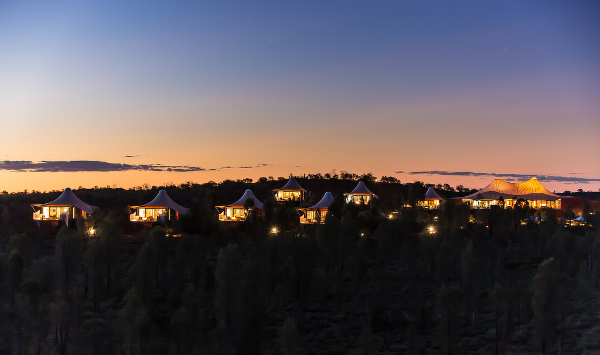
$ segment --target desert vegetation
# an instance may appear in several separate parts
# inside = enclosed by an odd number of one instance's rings
[[[376,181],[372,174],[315,174],[298,180],[313,195],[306,205],[317,202],[326,190],[337,196],[322,225],[301,227],[293,204],[277,204],[270,193],[287,179],[261,178],[256,185],[249,179],[214,183],[156,187],[144,186],[128,190],[112,188],[78,189],[77,196],[100,207],[87,221],[80,220],[70,228],[32,222],[29,204],[52,199],[60,192],[2,194],[0,232],[0,353],[13,354],[348,354],[483,354],[596,353],[600,350],[600,274],[600,213],[587,215],[588,225],[573,227],[560,224],[553,210],[499,209],[472,211],[467,206],[448,204],[434,211],[403,207],[423,197],[426,187],[423,183],[403,184],[387,176]],[[151,199],[161,187],[176,201],[192,209],[176,223],[140,228],[128,222],[127,205],[141,204]],[[264,219],[252,217],[237,225],[219,223],[214,206],[235,200],[249,187],[264,204]],[[356,185],[357,178],[371,183],[369,187],[381,197],[364,208],[345,204],[342,195]],[[440,194],[451,197],[474,190],[440,185]],[[523,224],[524,218],[536,215],[543,218]]]

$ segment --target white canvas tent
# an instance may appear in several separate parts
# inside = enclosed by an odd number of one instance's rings
[[[363,181],[359,181],[357,185],[352,192],[345,194],[347,204],[351,202],[358,204],[365,203],[363,204],[368,204],[371,198],[378,198],[378,196],[376,195],[367,188]]]
[[[263,209],[263,203],[259,200],[258,200],[250,189],[247,189],[242,196],[242,197],[235,202],[229,205],[221,206],[216,206],[217,210],[219,213],[219,221],[236,221],[245,220],[247,216],[248,211],[244,208],[244,206],[248,200],[252,200],[255,208],[259,209],[261,214]]]
[[[74,194],[70,188],[66,188],[60,196],[54,200],[50,202],[42,204],[33,204],[31,205],[34,210],[33,219],[40,221],[44,220],[53,221],[64,220],[68,227],[69,220],[79,217],[84,217],[88,214],[91,214],[96,208],[96,206],[89,205],[81,200]]]
[[[273,190],[275,197],[277,201],[291,201],[289,200],[298,201],[302,201],[306,192],[304,188],[303,189],[292,175],[288,181],[282,188]]]
[[[170,198],[165,190],[160,190],[156,197],[148,203],[140,206],[129,206],[136,211],[130,215],[130,221],[135,222],[154,222],[159,220],[163,222],[166,220],[177,220],[180,214],[186,214],[189,210],[189,209],[178,204]],[[176,212],[172,214],[171,210]]]
[[[426,192],[424,200],[420,202],[420,205],[425,209],[439,209],[442,201],[444,201],[437,193],[433,187],[429,187],[427,191]]]
[[[313,224],[319,222],[324,223],[325,217],[329,207],[334,201],[334,197],[331,192],[326,192],[323,197],[319,202],[312,206],[307,208],[298,208],[297,210],[300,215],[300,223],[305,224]]]
[[[486,208],[492,205],[497,205],[499,200],[503,199],[506,207],[512,207],[516,205],[519,200],[527,201],[530,207],[537,208],[546,207],[560,209],[560,200],[562,197],[549,191],[534,177],[524,182],[518,183],[513,183],[497,178],[487,186],[476,192],[460,199],[464,201],[470,201],[471,205],[476,208]]]

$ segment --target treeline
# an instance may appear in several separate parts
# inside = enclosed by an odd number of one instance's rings
[[[185,233],[201,233],[208,232],[214,228],[215,212],[214,206],[230,204],[240,198],[246,189],[252,189],[255,195],[264,203],[273,198],[272,190],[283,187],[288,178],[260,177],[256,183],[251,179],[226,180],[219,183],[211,182],[200,184],[189,182],[176,185],[150,186],[146,184],[129,189],[110,187],[97,187],[90,189],[81,188],[73,190],[77,197],[89,204],[99,207],[90,218],[100,221],[109,216],[121,220],[120,227],[127,233],[134,232],[128,222],[128,206],[145,204],[152,200],[161,189],[166,190],[170,197],[179,204],[191,209],[189,213],[181,217],[181,225]],[[358,180],[365,181],[373,192],[380,196],[379,203],[384,214],[398,210],[407,203],[412,204],[423,197],[428,187],[433,185],[420,182],[401,184],[396,178],[383,176],[377,180],[370,172],[360,175],[343,171],[338,174],[334,172],[323,174],[309,174],[305,177],[298,177],[297,181],[310,193],[309,199],[302,207],[309,206],[319,201],[325,192],[329,191],[340,196],[354,189]],[[36,233],[39,227],[32,219],[32,204],[49,202],[57,198],[63,192],[62,191],[38,192],[4,193],[0,195],[0,238],[23,232]],[[459,186],[453,188],[447,185],[438,185],[438,191],[442,197],[451,198],[476,191]],[[297,219],[296,210],[290,210],[291,220]]]
[[[348,190],[341,184],[323,225],[301,228],[294,223],[292,207],[265,201],[265,219],[252,218],[234,227],[217,223],[213,206],[224,199],[239,197],[248,183],[227,181],[221,190],[203,185],[173,188],[169,193],[176,200],[193,194],[195,214],[181,220],[181,224],[136,231],[118,210],[106,210],[92,218],[97,232],[91,237],[83,221],[43,238],[36,225],[17,230],[3,214],[0,253],[0,353],[17,354],[189,354],[438,353],[449,354],[486,353],[595,352],[600,346],[599,293],[600,273],[599,214],[588,215],[589,226],[565,227],[558,224],[553,210],[493,209],[472,214],[467,206],[447,204],[439,212],[402,207],[417,187],[387,196],[377,190],[382,199],[363,209],[344,204],[339,194]],[[149,190],[125,191],[147,202],[157,193]],[[520,222],[533,213],[544,214],[541,222]],[[379,212],[387,208],[399,211],[391,217]],[[180,237],[173,237],[175,227],[184,231]],[[107,190],[106,204],[123,196],[110,197]],[[299,183],[312,191],[309,180]],[[379,182],[372,190],[386,187]]]

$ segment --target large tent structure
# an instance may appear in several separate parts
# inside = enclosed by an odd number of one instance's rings
[[[293,176],[290,176],[288,181],[282,188],[273,190],[275,198],[278,202],[287,201],[296,201],[300,202],[304,200],[306,189],[302,188]]]
[[[69,220],[75,219],[80,217],[85,218],[87,214],[91,214],[97,207],[88,204],[79,199],[72,191],[70,188],[66,188],[60,196],[53,201],[43,204],[33,204],[31,205],[34,210],[33,219],[37,221],[55,221],[64,220],[68,227]]]
[[[312,206],[307,208],[298,208],[297,210],[300,216],[300,224],[309,224],[324,223],[326,214],[330,205],[334,202],[334,197],[331,192],[326,192],[323,197],[319,202]]]
[[[247,189],[240,199],[233,203],[229,205],[221,206],[215,206],[219,214],[219,221],[242,221],[246,219],[248,215],[248,210],[250,207],[250,205],[259,210],[259,214],[263,214],[263,203],[259,200],[258,200],[250,189]]]
[[[368,204],[372,198],[378,198],[378,196],[371,192],[366,186],[363,181],[359,181],[357,185],[353,191],[349,193],[344,194],[347,203],[364,204]]]
[[[433,187],[429,187],[425,195],[425,196],[424,200],[420,202],[420,205],[425,209],[439,209],[441,205],[441,204],[444,200],[439,196]]]
[[[130,206],[130,208],[135,209],[134,213],[130,214],[130,221],[135,222],[162,222],[174,220],[178,220],[180,214],[186,214],[189,210],[189,209],[178,204],[171,199],[165,190],[160,190],[156,197],[147,204],[139,206]]]
[[[545,207],[549,208],[560,209],[561,207],[560,201],[562,197],[549,191],[534,177],[524,182],[518,183],[511,183],[498,178],[484,188],[470,195],[460,198],[464,202],[469,203],[474,208],[489,208],[494,205],[499,205],[504,204],[504,207],[513,207],[519,204],[528,205],[533,208],[541,208]]]

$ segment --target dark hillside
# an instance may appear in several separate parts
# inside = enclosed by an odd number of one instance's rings
[[[426,185],[367,181],[367,185],[381,200],[360,208],[342,203],[331,209],[322,226],[299,226],[294,206],[269,203],[272,189],[281,188],[287,179],[258,182],[239,181],[130,189],[80,189],[73,192],[82,199],[101,208],[88,221],[96,230],[92,236],[81,222],[76,227],[46,229],[31,220],[31,203],[47,202],[59,196],[59,192],[2,195],[0,238],[0,353],[11,354],[259,354],[387,354],[410,353],[437,354],[483,354],[596,353],[600,347],[600,213],[588,214],[584,225],[564,226],[551,210],[495,209],[473,212],[465,205],[446,204],[438,211],[402,207],[425,192]],[[162,189],[166,190],[174,200],[192,210],[173,225],[133,228],[125,206],[147,203]],[[254,219],[228,226],[217,221],[214,206],[234,202],[250,187],[270,209],[265,221]],[[328,190],[338,196],[355,188],[357,179],[298,178],[298,182],[312,193],[312,202]],[[378,210],[398,212],[383,217]],[[458,193],[442,187],[440,194]],[[524,223],[524,216],[540,216]]]

